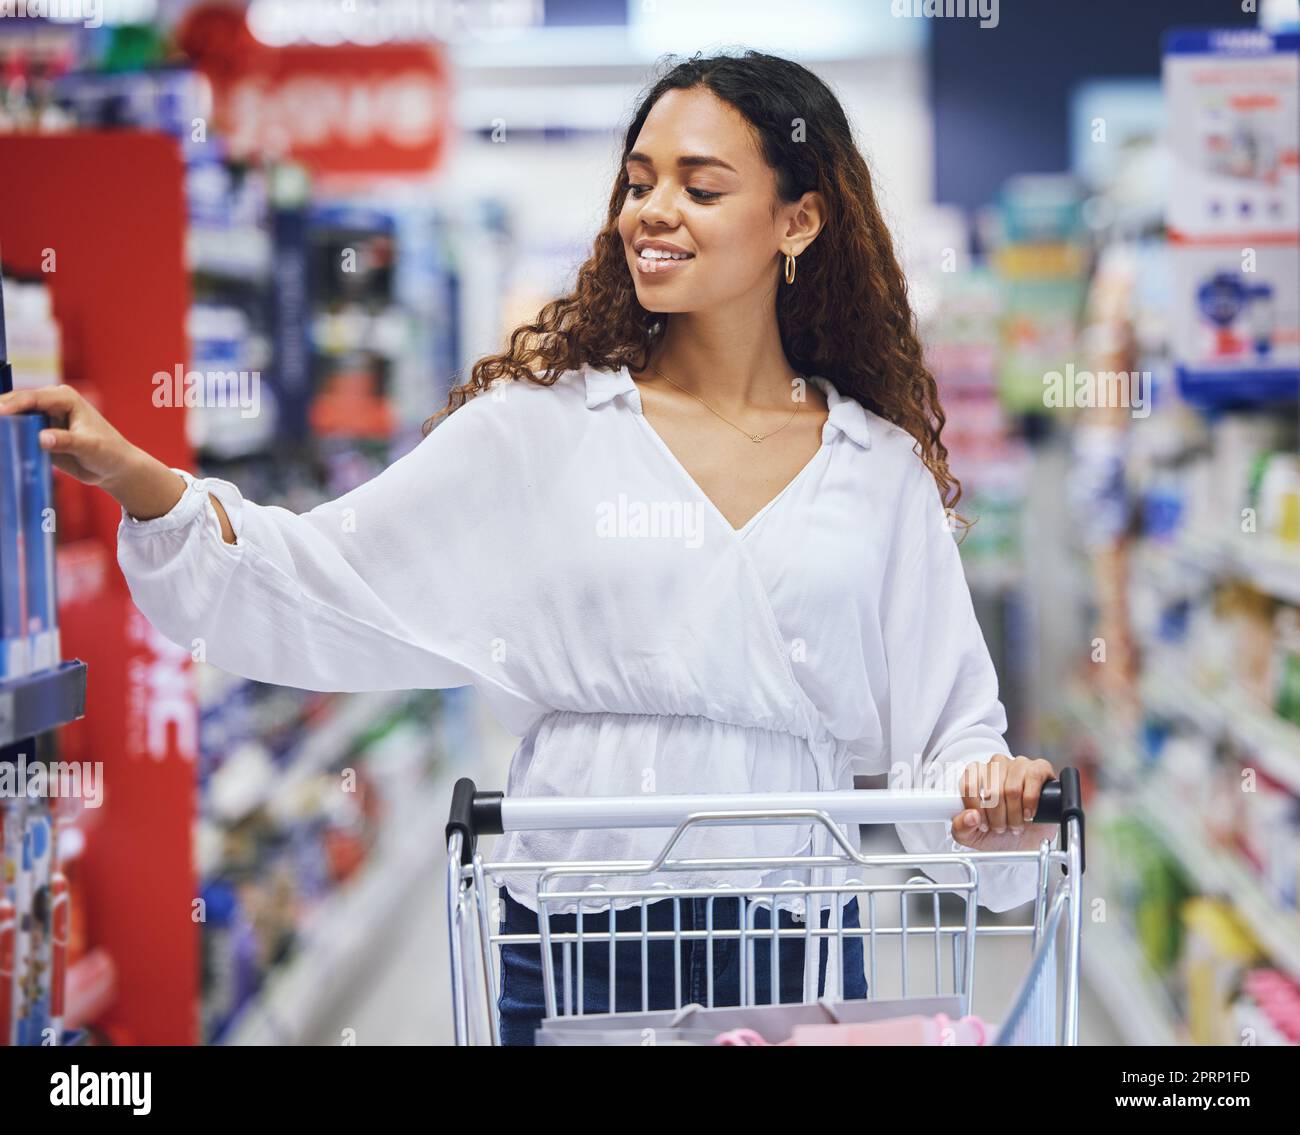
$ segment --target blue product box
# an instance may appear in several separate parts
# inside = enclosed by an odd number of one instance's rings
[[[61,657],[56,589],[56,553],[51,458],[39,445],[39,434],[51,424],[48,416],[42,413],[26,413],[13,416],[18,425],[21,478],[19,493],[22,517],[26,590],[26,628],[30,672],[34,673],[57,666]]]
[[[29,653],[26,627],[23,532],[19,491],[19,424],[15,415],[2,415],[0,419],[0,681],[21,678],[29,672]]]

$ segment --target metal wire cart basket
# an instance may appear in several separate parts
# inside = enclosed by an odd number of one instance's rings
[[[963,809],[961,795],[930,791],[860,790],[797,794],[508,799],[462,778],[455,786],[446,830],[448,845],[447,899],[455,1043],[501,1044],[498,948],[523,945],[557,961],[542,967],[546,1006],[537,1043],[643,1043],[647,1031],[681,1031],[698,1042],[741,1024],[774,1037],[796,1023],[877,1019],[938,1012],[961,1018],[970,1010],[979,941],[998,935],[1028,938],[1030,960],[1015,994],[986,1043],[1005,1045],[1077,1045],[1084,825],[1077,769],[1069,768],[1043,786],[1035,823],[1059,824],[1058,847],[1045,838],[1037,850],[921,855],[863,855],[835,824],[884,824],[945,821]],[[485,862],[477,849],[478,836],[509,832],[641,827],[672,830],[654,861]],[[644,960],[657,943],[671,943],[675,956],[689,940],[709,943],[739,942],[739,1002],[713,1003],[712,977],[705,1000],[687,1006],[678,979],[673,1008],[650,1007]],[[692,859],[673,856],[684,835],[702,824],[807,824],[822,834],[821,851],[783,859]],[[979,871],[995,863],[1035,864],[1039,884],[1028,923],[979,925]],[[829,948],[838,963],[819,998],[816,973],[805,982],[802,1002],[757,1003],[755,978],[770,970],[769,990],[777,988],[784,940],[803,939],[805,960]],[[609,970],[609,1006],[615,1005],[616,949],[641,961],[640,998],[633,1011],[592,1011],[584,994],[583,963],[599,950]],[[491,877],[499,872],[536,878],[539,933],[505,934]],[[685,871],[752,875],[755,869],[787,868],[794,881],[750,892],[731,886],[665,886],[662,879]],[[868,982],[865,1000],[843,1001],[845,946],[857,939]],[[782,926],[771,910],[793,899],[818,911],[826,903],[829,918]],[[651,930],[644,911],[668,899],[672,904],[672,926]],[[681,905],[703,899],[709,915],[704,925],[682,925]],[[583,913],[570,933],[553,930],[549,916],[566,908]],[[843,903],[856,896],[861,925],[844,925]],[[633,929],[626,929],[628,908],[642,912]],[[899,875],[929,869],[951,881],[938,882],[925,874]],[[600,881],[579,890],[574,878]],[[713,916],[727,905],[734,917]],[[874,992],[889,984],[889,1000]]]

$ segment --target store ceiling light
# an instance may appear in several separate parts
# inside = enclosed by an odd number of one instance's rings
[[[799,5],[796,19],[787,0],[750,0],[744,5],[743,18],[738,21],[736,4],[727,0],[656,0],[652,3],[628,4],[629,34],[633,43],[650,59],[664,52],[691,52],[706,44],[722,45],[743,42],[744,47],[775,52],[804,60],[908,53],[924,45],[927,20],[894,17],[889,3],[865,4],[860,0],[807,0]]]

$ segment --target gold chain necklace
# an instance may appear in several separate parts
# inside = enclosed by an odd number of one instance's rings
[[[743,434],[755,443],[759,443],[788,426],[800,409],[800,403],[796,401],[795,410],[782,426],[765,434],[751,433],[728,419],[711,406],[702,398],[690,391],[682,387],[652,364],[649,364],[651,369],[680,390],[697,400],[716,416]]]

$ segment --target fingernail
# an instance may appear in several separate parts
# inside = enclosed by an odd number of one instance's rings
[[[43,432],[39,436],[39,444],[44,448],[49,448],[53,443],[53,436],[47,433]]]
[[[965,824],[966,828],[973,828],[978,826],[980,822],[978,816],[973,814],[968,814]]]
[[[1034,818],[1032,814],[1026,814],[1025,819],[1026,823],[1032,823]]]
[[[1013,826],[1011,830],[1014,834],[1019,835],[1023,834],[1023,828],[1020,826]]]
[[[981,820],[979,824],[979,828],[982,833],[987,833],[989,829],[987,824],[985,821]]]
[[[1006,829],[1004,825],[1000,825],[995,828],[996,834],[1005,834]]]

